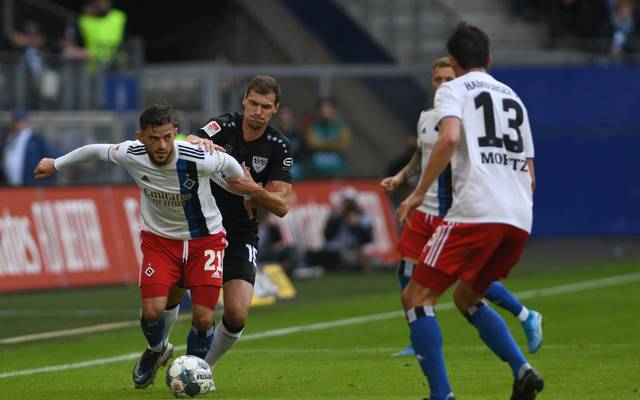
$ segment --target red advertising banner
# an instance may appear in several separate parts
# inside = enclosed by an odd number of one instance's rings
[[[87,187],[0,189],[0,292],[137,282],[141,257],[139,246],[140,215],[139,210],[139,190],[134,186],[97,186]],[[390,204],[376,181],[355,181],[347,183],[307,182],[296,183],[292,207],[289,213],[280,223],[285,240],[296,243],[306,249],[316,249],[322,246],[324,222],[344,187],[351,186],[357,190],[357,200],[373,221],[374,241],[366,249],[367,253],[388,261],[397,259],[395,248],[397,233]]]
[[[356,199],[358,203],[371,220],[373,225],[373,242],[365,247],[365,252],[387,262],[400,259],[395,249],[398,237],[395,221],[394,212],[387,197],[380,187],[377,180],[362,180],[358,181],[334,182],[317,181],[313,182],[295,182],[292,206],[289,212],[279,223],[285,241],[296,244],[304,249],[311,249],[315,250],[321,248],[324,242],[324,224],[332,208],[337,206],[346,188],[353,188],[357,192]]]

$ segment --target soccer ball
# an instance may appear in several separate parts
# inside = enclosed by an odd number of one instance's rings
[[[184,355],[175,359],[167,370],[166,375],[166,384],[175,396],[179,398],[190,398],[204,395],[214,388],[210,367],[206,361],[198,357],[191,355]]]

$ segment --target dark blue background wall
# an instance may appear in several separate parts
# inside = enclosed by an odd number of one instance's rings
[[[640,67],[579,67],[573,68],[497,68],[492,72],[496,78],[511,86],[523,100],[529,112],[536,148],[536,168],[538,183],[534,207],[534,235],[593,235],[608,234],[639,235],[640,229]]]

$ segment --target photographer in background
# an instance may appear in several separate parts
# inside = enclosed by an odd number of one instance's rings
[[[373,240],[373,233],[371,220],[357,203],[357,192],[353,187],[348,187],[342,191],[340,202],[337,208],[333,210],[326,221],[324,230],[325,244],[322,250],[308,253],[308,261],[310,265],[320,265],[328,269],[357,270],[364,273],[370,270],[370,261],[364,250],[364,246]]]

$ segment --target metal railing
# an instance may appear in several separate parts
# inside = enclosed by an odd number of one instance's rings
[[[311,107],[318,97],[331,97],[342,79],[385,78],[413,76],[420,83],[423,89],[427,88],[429,65],[390,65],[368,64],[330,65],[306,65],[302,66],[280,65],[233,65],[214,63],[200,63],[198,64],[178,64],[148,65],[144,70],[142,76],[143,97],[146,103],[169,101],[177,107],[186,111],[199,111],[215,113],[237,108],[242,99],[244,88],[251,77],[261,74],[275,77],[290,88],[293,84],[300,87],[291,91],[305,90]],[[189,92],[191,96],[184,96]]]
[[[131,38],[126,41],[122,48],[127,60],[128,68],[124,71],[113,71],[106,69],[104,65],[99,64],[92,70],[88,69],[83,61],[65,58],[59,55],[36,51],[43,68],[33,69],[24,51],[6,52],[0,52],[0,110],[9,110],[19,108],[39,110],[100,110],[106,108],[106,93],[108,80],[115,78],[134,77],[138,81],[143,63],[143,48],[142,41],[138,38]]]

